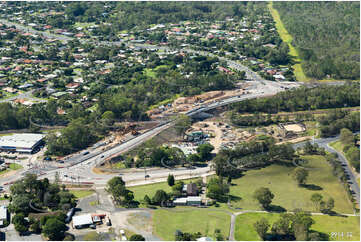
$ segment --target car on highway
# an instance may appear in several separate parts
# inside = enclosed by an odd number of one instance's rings
[[[149,178],[151,176],[149,175],[145,175],[145,178]]]
[[[89,154],[89,151],[85,151],[85,153],[84,151],[82,155],[86,155]]]

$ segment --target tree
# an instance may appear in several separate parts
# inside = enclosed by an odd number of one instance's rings
[[[350,145],[354,144],[354,136],[352,132],[348,129],[347,128],[343,128],[342,130],[341,128],[340,135],[340,141],[345,145]]]
[[[274,198],[274,194],[267,188],[262,187],[258,189],[254,192],[254,198],[261,204],[263,208],[267,210],[269,208],[273,198]]]
[[[29,227],[29,224],[27,220],[25,220],[25,217],[23,213],[17,213],[17,214],[13,216],[12,221],[13,225],[14,223],[15,230],[22,234],[28,231]]]
[[[129,241],[145,241],[145,239],[142,235],[138,234],[132,234],[134,235],[130,236]]]
[[[268,230],[270,226],[269,222],[264,218],[261,218],[260,220],[255,223],[254,222],[254,227],[259,236],[262,240],[264,240],[266,239],[266,235]]]
[[[323,196],[322,195],[318,193],[314,193],[313,195],[312,193],[311,199],[310,199],[314,205],[316,210],[318,210],[316,211],[320,210],[320,204],[323,198]]]
[[[162,205],[162,203],[168,201],[169,197],[167,193],[165,191],[161,190],[157,190],[152,200],[152,202],[153,204]]]
[[[288,236],[290,233],[290,229],[291,219],[289,215],[290,214],[282,214],[280,218],[272,225],[272,233],[278,236],[283,236],[281,237]]]
[[[308,235],[310,236],[308,236],[310,241],[322,241],[322,238],[318,232],[313,232]]]
[[[176,184],[172,186],[172,192],[173,196],[177,197],[182,195],[183,185],[184,187],[184,182],[182,181],[178,181],[175,183]]]
[[[330,213],[334,207],[334,200],[332,197],[330,198],[325,202],[322,203],[322,209],[321,207],[322,212],[326,213]]]
[[[222,234],[220,229],[216,228],[214,232],[214,236],[217,242],[218,241],[223,241],[225,240],[223,235]]]
[[[33,233],[37,233],[37,234],[41,232],[41,229],[40,220],[36,219],[31,219],[30,222],[31,226],[30,224],[30,229]]]
[[[61,183],[60,182],[60,177],[59,172],[55,172],[54,182],[57,184]]]
[[[220,202],[226,202],[228,198],[227,194],[229,193],[229,185],[222,180],[224,179],[218,178],[211,178],[207,185],[207,197],[214,199]]]
[[[43,228],[43,234],[51,240],[61,240],[64,238],[64,234],[67,228],[64,222],[63,222],[56,218],[50,217],[46,222]]]
[[[117,203],[122,203],[122,197],[128,196],[129,190],[126,189],[125,184],[121,177],[114,177],[108,181],[106,190],[110,193],[111,193],[114,199]]]
[[[312,219],[310,214],[300,210],[295,212],[292,217],[292,225],[291,225],[295,238],[299,241],[303,241],[308,240],[308,235],[310,227],[314,224],[314,220]]]
[[[168,185],[172,187],[175,183],[175,180],[173,175],[171,174],[169,174],[167,180]]]
[[[197,151],[199,155],[199,157],[201,161],[205,161],[211,159],[211,153],[214,149],[214,146],[208,143],[204,143],[206,144],[202,144],[197,147]]]
[[[151,205],[151,200],[148,195],[145,195],[144,197],[144,201],[147,205]]]
[[[191,118],[186,115],[182,114],[178,116],[175,123],[175,129],[178,135],[184,135],[185,131],[191,127]]]
[[[305,184],[306,181],[308,176],[308,171],[306,169],[299,167],[298,167],[294,170],[293,177],[297,182],[299,186],[300,185]]]

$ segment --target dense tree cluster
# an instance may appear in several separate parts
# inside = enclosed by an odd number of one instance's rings
[[[352,202],[355,202],[355,199],[353,198],[352,191],[348,182],[348,178],[346,174],[345,173],[344,169],[342,166],[340,161],[339,161],[337,153],[329,153],[325,155],[325,157],[327,161],[332,167],[332,171],[334,176],[338,177],[342,183],[346,191],[349,198]]]
[[[21,234],[25,234],[26,232],[41,233],[41,232],[50,240],[62,240],[65,236],[64,234],[67,228],[65,224],[65,212],[76,205],[75,198],[73,194],[66,190],[64,186],[60,187],[57,183],[49,183],[48,179],[38,180],[35,174],[27,174],[24,178],[14,183],[10,188],[11,198],[11,202],[9,206],[10,211],[17,214],[13,215],[12,222],[16,230]],[[45,210],[52,211],[58,211],[53,215],[47,215],[39,217],[31,216],[27,219],[25,218],[31,213],[38,213]]]
[[[134,200],[134,196],[133,192],[127,189],[126,190],[125,183],[121,177],[114,177],[108,181],[107,184],[106,190],[112,195],[113,199],[117,204],[122,205],[126,207],[135,207],[139,204],[135,201]]]
[[[295,155],[295,152],[291,145],[285,144],[279,145],[275,145],[273,139],[267,139],[265,140],[256,140],[249,142],[243,142],[241,143],[233,149],[222,149],[217,155],[213,161],[213,165],[217,175],[224,177],[239,177],[244,170],[250,169],[258,167],[263,167],[271,164],[278,163],[282,164],[285,163],[289,163],[296,159],[300,159]]]
[[[199,238],[203,236],[202,235],[200,232],[193,233],[183,232],[179,230],[176,230],[175,235],[175,241],[195,241]]]
[[[344,152],[348,160],[351,164],[356,170],[358,173],[360,169],[360,151],[356,144],[360,139],[359,134],[358,135],[354,135],[349,129],[345,128],[342,128],[340,134],[340,140],[344,146],[343,148],[343,152]]]
[[[221,178],[211,178],[208,183],[207,186],[207,197],[208,197],[217,201],[222,202],[227,202],[228,198],[229,188],[229,184],[226,182]]]
[[[265,98],[253,99],[246,100],[235,104],[233,104],[234,110],[240,113],[248,112],[250,113],[254,112],[275,113],[282,111],[289,112],[331,108],[354,107],[359,106],[360,100],[360,85],[356,82],[348,83],[341,86],[335,86],[323,85],[313,88],[303,87],[279,93],[274,96]]]
[[[274,6],[278,11],[287,30],[292,35],[293,39],[292,44],[296,47],[302,60],[302,66],[307,76],[319,79],[329,77],[337,79],[351,79],[355,80],[360,78],[360,48],[359,44],[360,40],[360,6],[359,2],[345,2],[341,3],[335,2],[295,2],[275,2]]]
[[[311,240],[315,241],[320,240],[328,240],[328,235],[323,233],[312,231],[311,227],[315,222],[309,213],[299,210],[294,213],[285,213],[281,214],[279,219],[275,221],[272,225],[264,218],[257,221],[254,225],[254,227],[259,236],[262,240],[295,241],[304,241]]]
[[[230,119],[233,124],[239,126],[267,126],[272,124],[276,124],[283,123],[291,121],[301,122],[306,121],[312,121],[315,119],[313,114],[309,113],[303,113],[292,115],[285,115],[282,117],[281,115],[277,115],[273,116],[271,114],[265,115],[263,115],[259,113],[255,113],[252,115],[243,115],[233,111],[233,112],[230,113]]]
[[[75,206],[75,199],[74,195],[64,188],[59,185],[55,183],[49,183],[49,180],[46,178],[42,180],[37,180],[37,176],[33,174],[27,174],[24,178],[16,182],[11,186],[10,190],[12,201],[9,207],[12,212],[17,213],[24,213],[26,216],[29,212],[36,211],[29,206],[30,203],[35,209],[43,209],[58,210],[58,209],[66,211],[71,208]]]
[[[328,113],[328,115],[322,116],[318,120],[321,126],[320,129],[321,133],[321,137],[328,137],[333,136],[339,134],[341,129],[346,128],[354,132],[359,131],[360,129],[360,113],[358,112],[350,112],[342,110],[334,110]]]

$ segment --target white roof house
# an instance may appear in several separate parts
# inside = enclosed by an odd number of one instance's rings
[[[42,134],[28,133],[23,133],[19,134],[16,134],[4,136],[0,137],[0,149],[11,150],[15,150],[19,152],[31,152],[41,141],[41,140],[46,136]]]
[[[85,215],[74,216],[73,219],[73,225],[76,229],[77,228],[93,224],[93,220],[91,214],[83,214]]]

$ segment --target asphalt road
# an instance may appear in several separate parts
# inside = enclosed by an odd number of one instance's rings
[[[354,193],[353,197],[354,197],[359,205],[360,205],[360,190],[359,186],[357,182],[357,179],[352,171],[352,167],[342,153],[334,149],[330,146],[329,147],[329,143],[333,142],[339,139],[339,135],[335,137],[328,138],[314,139],[314,142],[318,144],[320,148],[321,147],[325,148],[325,150],[333,153],[337,153],[338,157],[341,162],[343,167],[344,167],[346,175],[350,177],[348,181],[350,185],[351,189]],[[302,142],[293,145],[294,148],[302,147],[304,146],[306,142]]]

